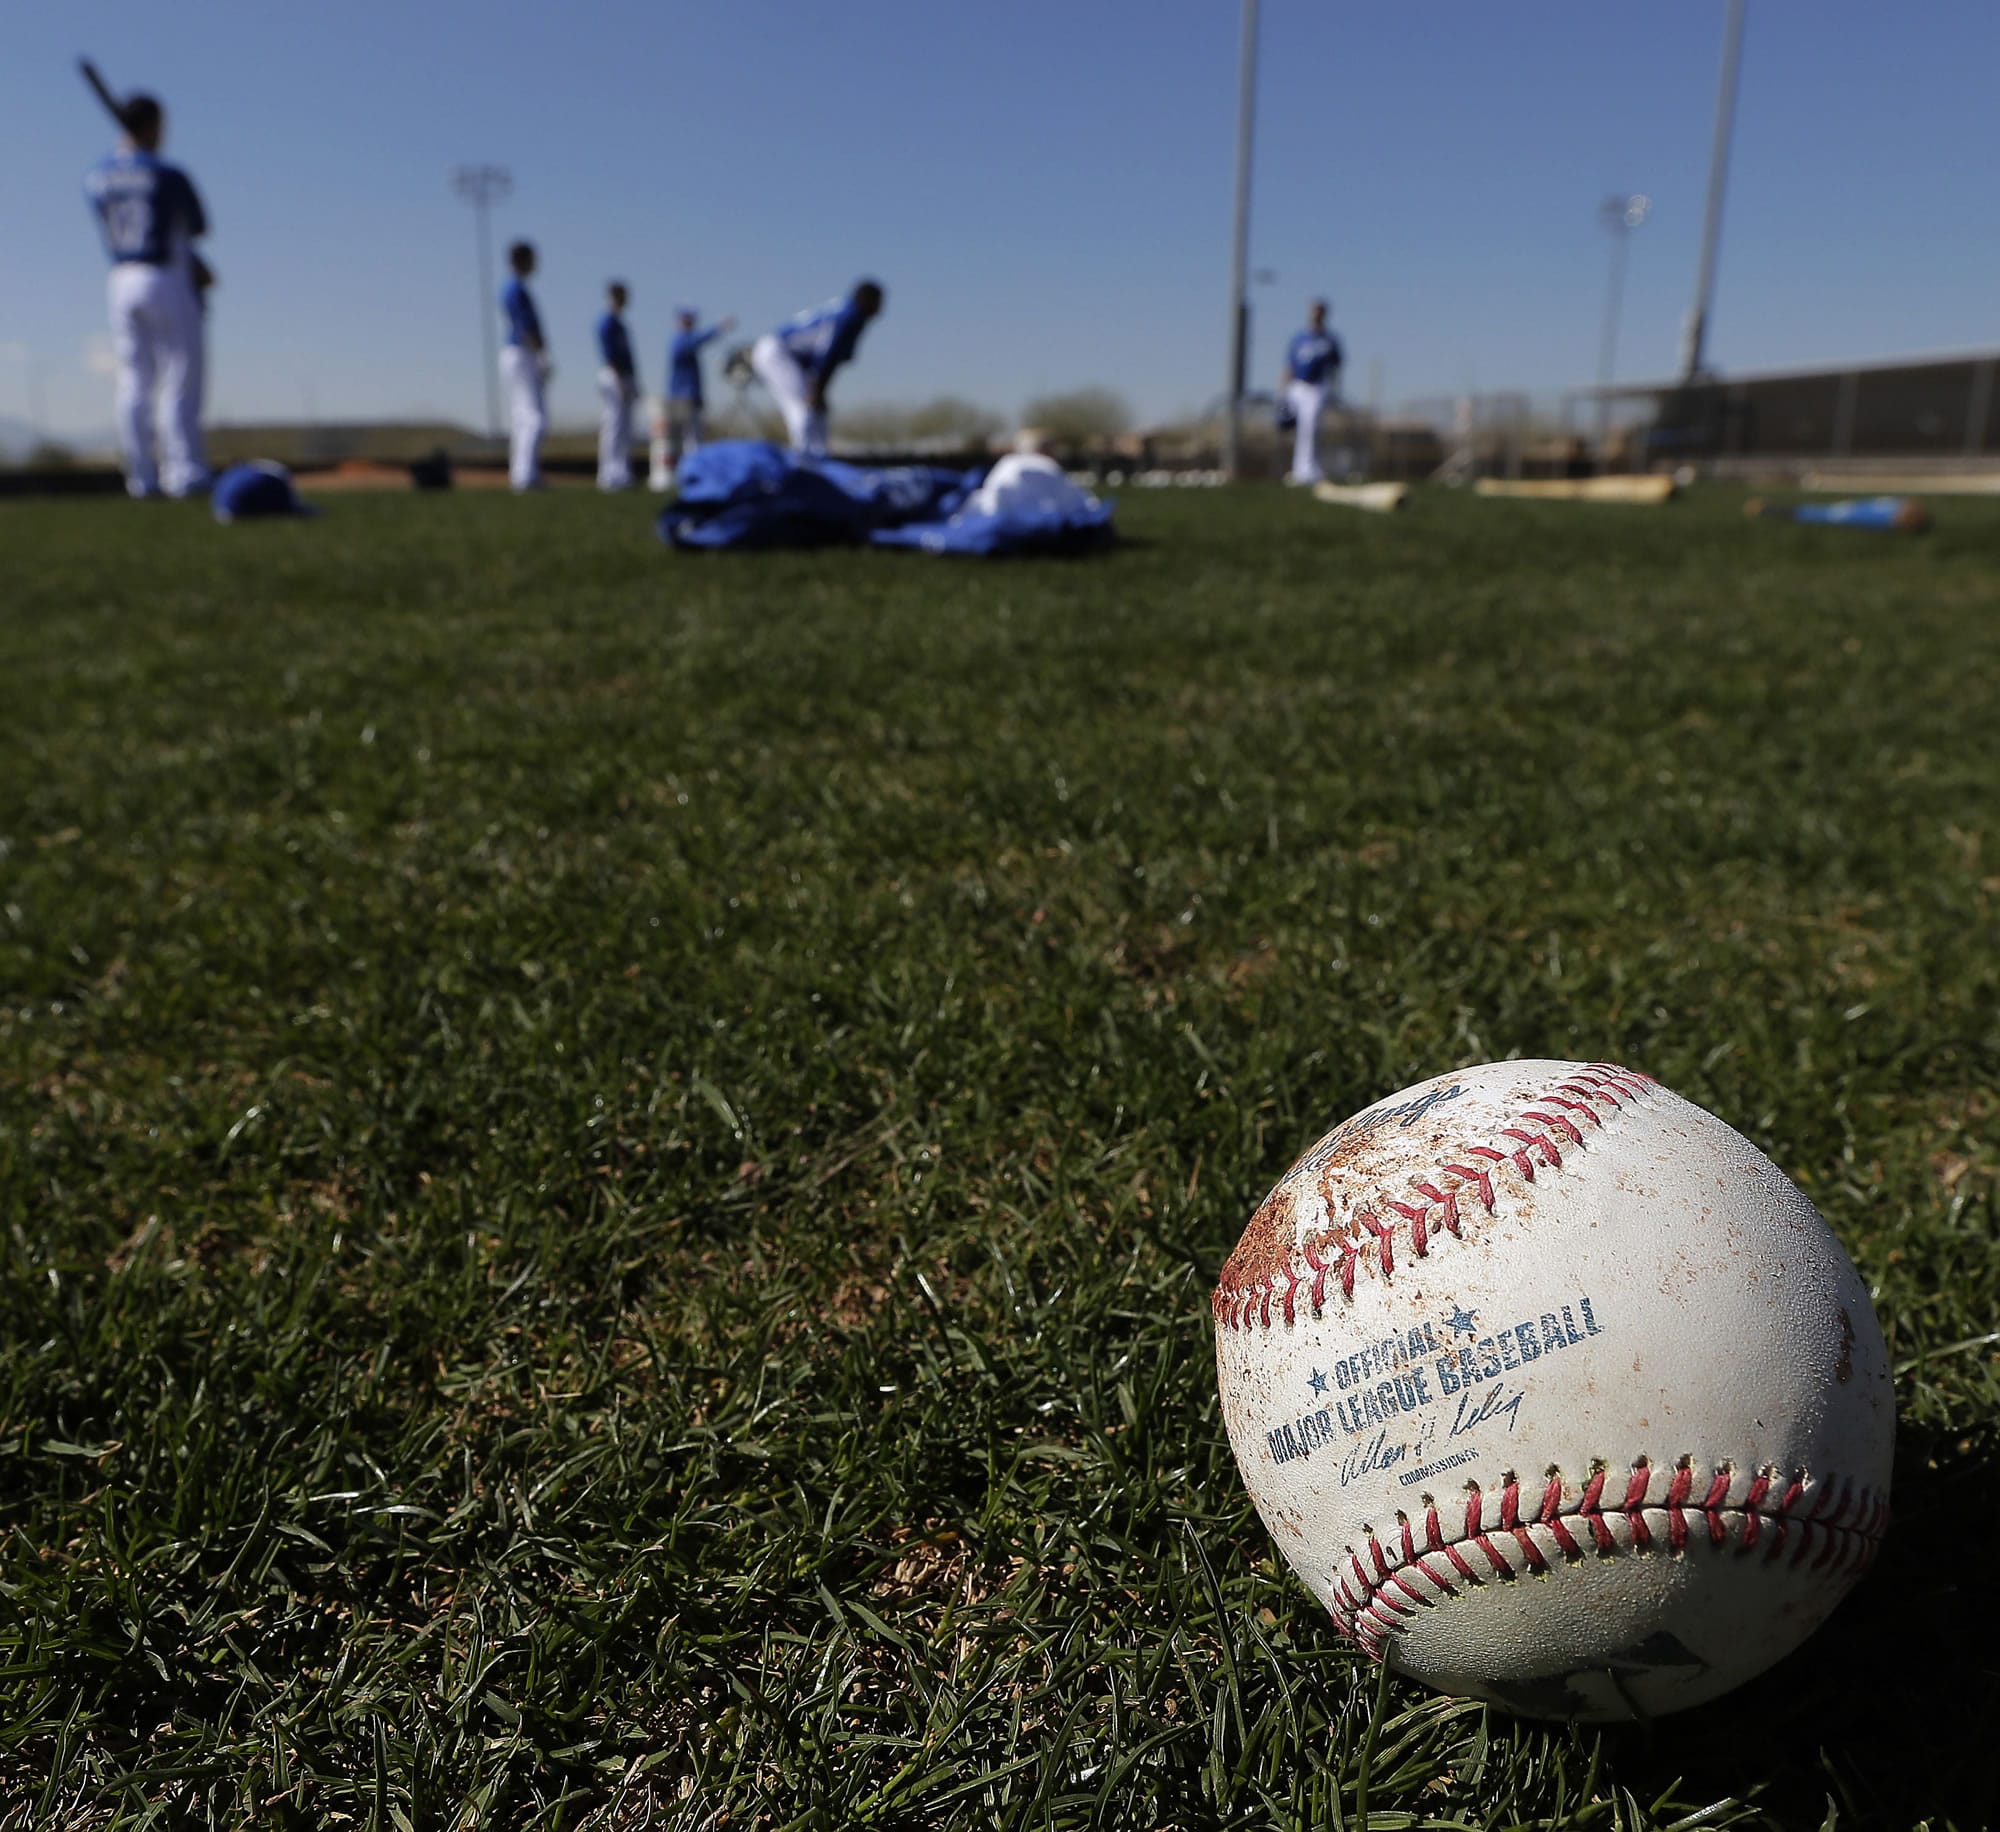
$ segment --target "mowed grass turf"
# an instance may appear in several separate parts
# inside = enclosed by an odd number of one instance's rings
[[[1996,901],[2000,901],[2000,512],[1951,502],[1923,541],[1746,523],[1723,492],[1656,512],[1481,502],[1429,493],[1392,521],[1269,491],[1129,495],[1114,556],[985,566],[862,553],[690,560],[655,545],[644,498],[340,497],[321,522],[214,528],[200,509],[101,502],[0,507],[0,1824],[554,1826],[1983,1826],[1995,1814],[2000,1605],[1982,1569],[2000,1500]],[[1722,1703],[1648,1729],[1530,1727],[1381,1678],[1280,1566],[1232,1468],[1215,1397],[1209,1290],[1250,1208],[1326,1125],[1421,1076],[1507,1054],[1612,1058],[1647,1070],[1749,1133],[1816,1200],[1871,1282],[1898,1371],[1897,1519],[1874,1571],[1806,1650]]]

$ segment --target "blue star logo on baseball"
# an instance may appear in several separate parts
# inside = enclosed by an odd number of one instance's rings
[[[1315,1394],[1323,1394],[1328,1390],[1329,1384],[1328,1377],[1322,1372],[1316,1369],[1311,1374],[1308,1381],[1309,1386]]]
[[[1478,1311],[1468,1311],[1462,1305],[1452,1311],[1446,1320],[1454,1337],[1460,1333],[1477,1336],[1476,1322]]]

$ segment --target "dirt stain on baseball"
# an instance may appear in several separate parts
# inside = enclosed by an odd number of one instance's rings
[[[1222,1271],[1221,1284],[1224,1290],[1246,1290],[1268,1285],[1289,1268],[1295,1250],[1291,1216],[1292,1205],[1290,1195],[1282,1184],[1271,1192],[1253,1215]]]

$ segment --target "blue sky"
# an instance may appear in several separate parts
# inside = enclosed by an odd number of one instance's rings
[[[560,419],[590,411],[589,325],[606,275],[630,279],[644,376],[657,380],[669,304],[683,297],[758,329],[875,271],[891,296],[842,392],[850,402],[964,393],[1010,413],[1043,389],[1107,383],[1155,418],[1213,399],[1223,382],[1237,10],[1231,0],[1019,0],[1009,8],[887,0],[511,5],[98,0],[90,9],[16,8],[0,74],[0,417],[26,413],[36,371],[51,423],[73,431],[107,426],[102,266],[77,182],[110,137],[73,64],[87,50],[119,86],[153,88],[172,110],[169,151],[194,173],[214,216],[213,418],[482,414],[471,218],[446,185],[455,162],[500,161],[517,181],[497,228],[539,242]],[[1266,380],[1307,295],[1329,291],[1350,350],[1349,392],[1366,397],[1373,363],[1388,403],[1469,388],[1552,388],[1593,377],[1607,253],[1595,206],[1606,191],[1646,190],[1656,213],[1633,242],[1619,372],[1630,378],[1670,370],[1696,259],[1723,3],[1361,6],[1265,0],[1252,260],[1279,276],[1258,298],[1255,369]],[[1994,234],[2000,8],[1956,3],[1890,11],[1845,0],[1752,0],[1712,357],[1735,369],[2000,343],[2000,238]]]

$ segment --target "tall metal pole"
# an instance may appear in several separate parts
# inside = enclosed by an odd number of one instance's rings
[[[453,190],[473,207],[475,219],[488,440],[497,442],[500,436],[495,335],[496,300],[493,287],[489,219],[491,206],[509,196],[514,185],[508,170],[492,165],[456,167],[452,174]]]
[[[1230,351],[1223,470],[1232,481],[1241,475],[1242,407],[1246,384],[1249,300],[1247,266],[1258,33],[1259,0],[1242,0],[1239,57],[1239,82],[1230,304]]]
[[[1606,197],[1600,207],[1600,220],[1612,237],[1611,265],[1598,367],[1598,409],[1597,462],[1600,472],[1607,466],[1612,406],[1609,390],[1614,377],[1629,235],[1644,223],[1650,210],[1650,200],[1642,194],[1620,194]]]
[[[1683,382],[1695,379],[1706,366],[1706,337],[1711,307],[1735,112],[1742,39],[1748,0],[1728,0],[1722,63],[1719,79],[1700,261],[1694,301],[1685,324],[1681,362]]]

